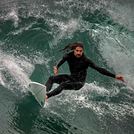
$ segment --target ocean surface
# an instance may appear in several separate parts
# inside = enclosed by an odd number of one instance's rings
[[[134,0],[50,0],[1,0],[0,3],[0,134],[134,134],[134,7]],[[80,41],[84,43],[85,50],[85,54],[89,57],[99,66],[104,68],[116,74],[121,74],[124,76],[126,83],[123,83],[112,78],[105,76],[90,68],[89,68],[85,86],[80,91],[63,91],[60,95],[50,98],[44,108],[41,108],[32,95],[28,91],[28,83],[31,81],[35,81],[44,84],[50,75],[53,75],[53,67],[61,57],[65,54],[59,50],[63,48],[68,44],[76,41]],[[69,74],[68,64],[64,63],[59,70],[59,74],[65,73]],[[53,88],[57,86],[56,84]]]

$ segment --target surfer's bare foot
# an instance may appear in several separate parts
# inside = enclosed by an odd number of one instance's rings
[[[45,99],[46,103],[48,100],[48,96],[46,94]]]

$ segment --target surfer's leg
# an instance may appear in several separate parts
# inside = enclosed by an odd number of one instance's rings
[[[52,91],[48,93],[47,94],[48,99],[49,98],[53,96],[57,95],[63,90],[78,90],[83,87],[84,83],[80,82],[74,82],[66,81],[68,82],[61,83],[57,88]]]
[[[45,82],[46,90],[48,93],[51,89],[53,84],[53,76],[50,76],[46,83]]]
[[[48,80],[45,85],[46,86],[46,90],[48,93],[51,89],[53,84],[54,83],[60,84],[71,79],[69,75],[64,74],[62,75],[50,76]]]

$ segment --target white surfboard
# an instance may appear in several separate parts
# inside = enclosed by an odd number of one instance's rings
[[[45,102],[46,90],[46,86],[37,82],[30,82],[29,85],[29,90],[35,98],[42,108],[43,106],[44,108]]]

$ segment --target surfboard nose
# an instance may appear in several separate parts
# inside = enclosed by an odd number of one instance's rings
[[[35,98],[42,108],[44,106],[45,102],[46,91],[46,87],[43,85],[39,83],[35,82],[30,82],[29,85],[29,90]]]

